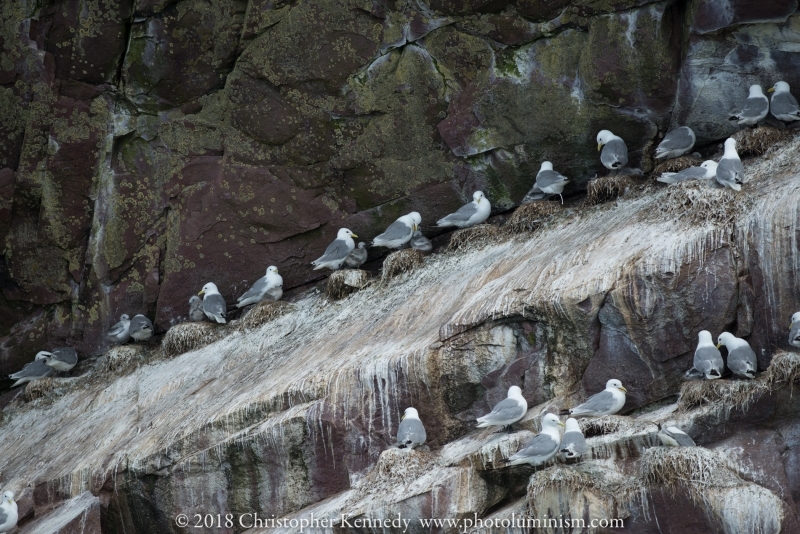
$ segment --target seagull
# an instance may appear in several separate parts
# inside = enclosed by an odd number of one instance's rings
[[[693,367],[690,371],[695,370],[703,375],[706,379],[711,380],[720,378],[724,370],[724,364],[720,352],[713,342],[711,332],[704,330],[698,333],[699,340],[696,350],[694,354]]]
[[[744,107],[740,112],[729,117],[729,120],[736,120],[741,125],[748,125],[755,126],[761,120],[765,118],[769,110],[769,101],[763,93],[761,86],[756,84],[749,87],[749,95],[745,103]]]
[[[437,227],[449,227],[468,228],[484,222],[489,217],[491,209],[490,203],[482,191],[476,191],[473,195],[473,201],[463,206],[453,213],[437,221]]]
[[[368,255],[365,242],[359,242],[356,248],[351,251],[345,259],[345,265],[351,269],[358,269],[366,262]]]
[[[477,419],[478,423],[477,428],[485,428],[491,426],[502,426],[508,433],[512,432],[512,425],[523,417],[527,411],[527,401],[522,395],[521,389],[517,386],[510,386],[507,398],[502,401],[495,406],[490,413]]]
[[[214,283],[210,282],[203,286],[202,290],[197,295],[204,295],[203,302],[203,310],[206,316],[211,320],[224,325],[226,322],[225,316],[227,307],[224,299],[218,290],[217,286]]]
[[[724,142],[725,151],[723,156],[717,166],[716,175],[717,182],[736,191],[740,191],[744,180],[744,169],[736,149],[736,142],[733,138],[729,138]]]
[[[783,81],[779,81],[771,88],[767,91],[773,93],[770,102],[770,111],[777,119],[783,122],[791,122],[800,120],[800,107],[795,97],[791,94],[789,84]]]
[[[35,360],[44,360],[45,363],[57,371],[69,371],[77,364],[78,358],[77,352],[73,348],[67,347],[53,349],[52,351],[41,351],[36,355]]]
[[[687,447],[696,446],[696,445],[692,438],[680,429],[674,426],[671,426],[664,429],[660,429],[658,436],[663,446],[670,447]]]
[[[597,134],[598,152],[602,149],[601,156],[601,161],[605,167],[611,170],[615,170],[625,166],[628,162],[628,151],[625,142],[619,137],[608,130],[602,130]]]
[[[800,312],[796,312],[792,317],[791,320],[789,338],[789,345],[796,347],[800,347]]]
[[[692,129],[686,126],[682,126],[668,133],[656,149],[655,155],[655,159],[676,158],[690,151],[693,147],[696,141],[696,137]]]
[[[521,204],[528,204],[540,197],[538,193],[545,193],[551,195],[558,195],[561,199],[563,205],[563,200],[562,191],[570,179],[553,170],[553,164],[548,161],[544,161],[541,165],[540,170],[537,174],[535,182],[533,186],[523,199]]]
[[[560,421],[557,415],[548,412],[542,419],[542,431],[531,440],[524,448],[505,460],[507,466],[511,466],[525,464],[529,464],[533,466],[538,466],[543,464],[554,457],[559,450],[561,439],[559,428],[565,426]]]
[[[350,230],[346,228],[340,228],[337,234],[337,237],[326,249],[323,255],[319,258],[310,263],[315,266],[313,270],[318,270],[324,268],[328,268],[332,270],[338,270],[342,265],[351,251],[356,247],[352,237],[359,237]]]
[[[757,356],[746,340],[735,337],[732,333],[724,332],[718,336],[718,343],[716,347],[718,349],[724,344],[728,350],[727,365],[732,372],[737,375],[746,378],[754,378],[757,370]]]
[[[584,435],[575,417],[566,419],[565,432],[563,436],[559,447],[561,454],[564,459],[579,458],[587,452],[587,446]]]
[[[190,307],[189,312],[189,317],[190,321],[195,322],[203,321],[205,319],[205,315],[202,308],[202,300],[198,295],[194,295],[190,298],[189,303]]]
[[[275,301],[279,300],[283,293],[282,288],[283,280],[276,266],[269,266],[266,271],[266,275],[260,278],[254,283],[250,289],[237,299],[237,308],[239,308],[260,302],[266,297]]]
[[[14,499],[14,491],[5,491],[2,496],[2,503],[0,503],[0,533],[4,533],[12,531],[16,527],[18,520],[18,506]]]
[[[150,319],[141,314],[137,314],[130,322],[130,335],[135,341],[147,341],[153,334],[153,325]]]
[[[413,449],[425,443],[426,439],[426,431],[419,417],[418,412],[415,408],[408,407],[405,411],[400,423],[396,437],[398,448],[404,448]]]
[[[32,381],[49,377],[53,375],[55,371],[54,369],[46,364],[44,359],[39,358],[25,365],[21,371],[9,375],[10,379],[18,380],[10,387],[13,387]]]
[[[128,314],[122,314],[120,317],[120,321],[118,322],[110,328],[107,334],[107,338],[111,341],[116,343],[123,344],[130,339],[130,319]]]
[[[430,252],[432,249],[432,244],[430,240],[424,236],[420,230],[414,231],[414,233],[410,241],[411,248],[418,250],[422,252]]]
[[[698,167],[691,167],[678,172],[672,172],[664,173],[656,180],[663,183],[676,184],[684,181],[695,180],[710,180],[716,177],[717,163],[712,160],[706,160]]]
[[[406,244],[411,238],[421,223],[421,215],[417,212],[412,212],[408,214],[400,217],[387,228],[385,232],[373,239],[372,246],[381,246],[389,248],[399,248]]]
[[[568,414],[575,417],[601,416],[615,414],[621,410],[625,403],[627,390],[622,385],[620,381],[616,379],[610,379],[606,384],[606,389],[592,396],[585,402],[574,408],[567,410]]]

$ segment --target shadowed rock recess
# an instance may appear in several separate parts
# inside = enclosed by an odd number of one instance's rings
[[[786,131],[744,163],[750,178],[740,194],[690,183],[666,187],[643,178],[626,178],[623,198],[520,212],[506,224],[461,233],[449,251],[422,257],[410,268],[336,292],[336,301],[303,286],[322,279],[309,265],[344,226],[368,240],[405,212],[420,211],[425,229],[483,189],[497,212],[513,209],[529,189],[543,158],[572,179],[564,194],[580,196],[601,168],[594,140],[606,128],[627,140],[632,164],[650,172],[652,150],[669,128],[691,124],[705,156],[739,128],[725,120],[755,82],[767,87],[781,79],[800,89],[800,14],[797,0],[432,0],[428,2],[369,0],[83,0],[79,2],[19,0],[0,7],[0,373],[16,372],[42,348],[73,345],[84,359],[69,378],[50,378],[0,396],[0,484],[18,494],[21,533],[105,533],[264,532],[239,526],[237,518],[336,518],[335,532],[349,532],[342,518],[407,518],[413,532],[456,532],[457,527],[424,527],[416,518],[506,520],[513,518],[622,518],[627,531],[639,533],[800,533],[800,354],[786,343],[788,319],[800,306],[800,136]],[[500,461],[528,442],[543,413],[568,407],[600,389],[613,376],[630,390],[622,414],[584,423],[591,452],[581,464],[499,469]],[[212,280],[230,304],[269,266],[277,265],[295,302],[257,307],[235,325],[183,325],[158,342],[109,349],[102,333],[124,313],[153,317],[158,334],[187,319],[189,297]],[[762,374],[753,382],[683,383],[700,330],[733,332],[754,347]],[[503,398],[510,385],[520,385],[531,409],[514,435],[474,429],[474,420]],[[406,452],[390,449],[403,409],[416,406],[427,429],[429,450]],[[658,425],[680,425],[704,450],[658,449]],[[176,515],[222,514],[222,527],[179,528]],[[535,532],[611,532],[553,527]]]

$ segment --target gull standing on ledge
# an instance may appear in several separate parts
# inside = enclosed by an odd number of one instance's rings
[[[792,317],[791,320],[789,338],[789,345],[800,348],[800,312],[796,312]]]
[[[717,350],[724,344],[728,351],[727,366],[736,375],[746,378],[754,378],[757,370],[757,357],[747,341],[736,337],[732,334],[724,331],[718,338]]]
[[[467,228],[484,222],[490,216],[491,206],[481,190],[473,193],[473,201],[459,208],[455,213],[448,215],[437,221],[437,227],[450,227]]]
[[[213,321],[222,324],[226,324],[226,313],[227,307],[224,299],[218,290],[217,286],[214,283],[210,282],[203,286],[202,290],[197,295],[204,295],[203,300],[203,310],[206,316]]]
[[[202,300],[198,295],[193,295],[189,301],[190,308],[189,309],[189,317],[190,321],[195,322],[199,322],[205,320],[205,315],[202,308]]]
[[[116,343],[123,344],[130,339],[130,324],[131,322],[128,314],[122,314],[120,317],[120,321],[118,322],[110,328],[107,334],[107,338],[111,341]]]
[[[676,184],[680,182],[692,180],[710,180],[716,177],[717,163],[712,160],[706,160],[698,167],[691,167],[678,172],[670,172],[664,173],[656,180],[660,182],[670,184]]]
[[[698,333],[698,344],[694,354],[693,367],[687,374],[689,376],[695,370],[703,375],[705,379],[710,380],[717,379],[721,377],[724,371],[724,364],[720,352],[713,342],[711,332],[704,330]]]
[[[387,228],[386,231],[373,239],[372,246],[381,246],[389,248],[399,248],[408,243],[421,222],[421,215],[417,212],[412,212],[408,214],[400,217]]]
[[[130,335],[135,341],[144,341],[149,339],[153,334],[153,325],[150,319],[141,314],[137,314],[131,321],[130,326]]]
[[[250,289],[237,299],[237,308],[239,308],[260,302],[266,296],[275,301],[279,300],[282,295],[282,288],[283,280],[276,266],[268,266],[265,276],[261,277],[252,285]]]
[[[723,156],[717,166],[716,175],[716,180],[722,185],[737,191],[741,191],[741,186],[744,182],[744,168],[736,149],[736,142],[733,138],[729,138],[724,142],[725,151]]]
[[[340,228],[337,234],[337,237],[326,249],[323,255],[319,258],[311,262],[315,270],[326,268],[333,270],[338,270],[342,265],[350,253],[355,247],[355,243],[352,238],[359,237],[350,230],[346,228]]]
[[[52,351],[41,351],[36,355],[35,360],[44,360],[45,364],[51,367],[57,371],[69,371],[77,364],[78,358],[77,352],[71,347],[54,348]]]
[[[566,419],[565,432],[561,440],[560,449],[561,454],[564,459],[579,458],[588,450],[584,435],[575,417]]]
[[[628,162],[628,151],[625,142],[619,137],[608,130],[601,130],[597,135],[598,151],[602,150],[601,155],[601,161],[605,167],[611,170],[616,170],[625,166]]]
[[[777,119],[783,122],[791,122],[800,120],[800,107],[797,100],[791,93],[789,84],[783,81],[779,81],[771,88],[767,90],[773,94],[770,100],[770,111]]]
[[[398,448],[404,448],[413,449],[425,443],[426,439],[426,432],[424,427],[415,408],[409,407],[405,411],[398,428],[396,439]]]
[[[674,158],[679,157],[692,149],[696,141],[696,137],[692,129],[686,126],[682,126],[668,133],[656,149],[655,154],[655,159]]]
[[[529,464],[533,466],[538,466],[543,464],[554,457],[559,450],[561,441],[559,427],[565,427],[556,414],[548,413],[542,419],[542,431],[531,440],[525,448],[505,460],[507,466],[511,466],[523,464]]]
[[[368,256],[368,252],[366,248],[366,243],[363,242],[359,242],[356,248],[353,249],[348,255],[345,260],[345,265],[351,269],[359,269],[366,261]]]
[[[12,531],[16,527],[18,520],[18,506],[14,499],[14,492],[10,491],[5,491],[2,496],[2,503],[0,503],[0,533],[4,533]]]
[[[729,120],[736,120],[741,125],[745,125],[756,126],[759,121],[765,118],[769,110],[769,100],[763,93],[761,86],[756,84],[749,87],[749,94],[742,111],[729,117]]]
[[[526,399],[522,395],[521,389],[517,386],[510,386],[507,398],[496,405],[490,413],[477,419],[478,424],[477,428],[485,428],[491,426],[502,426],[508,433],[512,432],[512,425],[521,419],[526,413],[528,408]]]
[[[621,410],[625,403],[627,390],[622,385],[620,381],[616,379],[610,379],[606,384],[605,390],[594,395],[585,402],[571,409],[567,410],[568,414],[574,417],[585,417],[610,415],[615,414]]]
[[[541,165],[540,170],[537,174],[534,185],[522,200],[521,204],[528,204],[537,199],[539,193],[544,193],[550,195],[558,195],[561,199],[563,205],[563,200],[562,191],[570,179],[553,170],[553,164],[548,161],[544,161]]]

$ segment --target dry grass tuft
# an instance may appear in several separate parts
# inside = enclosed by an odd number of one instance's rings
[[[370,282],[369,275],[366,271],[353,269],[333,271],[329,277],[326,284],[325,291],[328,297],[335,300],[341,299],[367,286]]]
[[[469,228],[461,229],[454,231],[446,248],[446,252],[450,252],[478,248],[496,242],[501,231],[499,226],[488,224],[482,224]]]
[[[209,322],[186,322],[171,327],[166,333],[163,338],[161,347],[163,356],[170,358],[208,345],[219,339],[225,334],[227,329],[218,326]]]
[[[30,402],[36,399],[53,396],[53,393],[59,385],[59,380],[51,377],[30,381],[25,385],[24,394],[26,402]]]
[[[720,488],[741,485],[742,481],[731,467],[727,458],[719,452],[701,447],[654,447],[644,451],[641,460],[641,476],[646,483],[663,485],[672,490],[679,486],[687,488],[694,502],[702,502],[704,491],[712,487]]]
[[[704,181],[685,181],[668,187],[665,191],[664,201],[659,203],[658,214],[682,218],[692,224],[702,224],[707,223],[728,224],[751,207],[752,199],[745,191],[736,192],[727,188],[717,188],[711,186]]]
[[[416,267],[422,264],[424,260],[424,254],[420,251],[413,249],[402,249],[388,255],[384,261],[382,271],[381,281],[385,282],[392,278],[404,273],[410,272]]]
[[[587,188],[587,197],[585,201],[585,206],[591,206],[596,205],[613,200],[625,195],[628,190],[639,185],[640,182],[635,175],[623,175],[617,174],[594,179],[589,182]]]
[[[538,201],[523,205],[516,209],[507,222],[501,229],[504,234],[515,234],[534,231],[540,227],[548,218],[564,210],[564,206],[560,202],[550,201]]]
[[[105,372],[119,374],[133,370],[146,362],[146,358],[147,348],[143,345],[132,345],[122,345],[111,348],[100,360],[100,370]]]
[[[780,352],[774,356],[768,369],[756,378],[751,380],[740,379],[728,380],[716,380],[708,381],[704,380],[688,381],[682,387],[678,405],[682,411],[688,411],[694,407],[706,404],[716,405],[726,416],[734,409],[746,409],[763,395],[800,380],[800,354],[793,352]]]
[[[746,128],[737,132],[732,136],[736,143],[736,148],[739,155],[752,155],[759,156],[764,154],[776,143],[791,136],[788,131],[769,126],[761,126],[754,129]]]
[[[674,172],[679,172],[685,169],[701,165],[703,161],[692,156],[686,155],[660,162],[654,169],[652,174],[659,176],[663,173]]]
[[[242,318],[237,326],[240,331],[252,329],[275,319],[293,311],[294,307],[291,303],[280,301],[262,301],[253,306]]]
[[[599,417],[587,418],[578,419],[579,425],[586,438],[601,435],[611,434],[629,426],[628,418],[624,418],[620,416],[612,415]]]

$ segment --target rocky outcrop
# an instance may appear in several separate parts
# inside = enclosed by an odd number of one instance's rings
[[[86,356],[103,352],[102,332],[124,312],[148,314],[160,333],[185,318],[188,296],[213,279],[229,302],[271,263],[281,268],[287,290],[320,279],[309,267],[342,225],[368,237],[413,208],[429,222],[456,208],[480,187],[499,211],[513,207],[528,190],[540,161],[547,158],[572,179],[567,194],[579,193],[601,168],[593,145],[596,131],[607,127],[628,141],[632,163],[650,170],[650,149],[668,128],[689,123],[708,148],[737,129],[724,120],[756,81],[768,86],[780,78],[800,87],[796,42],[800,33],[797,1],[693,0],[599,2],[584,0],[440,0],[429,2],[224,0],[219,2],[132,0],[110,3],[91,0],[83,4],[18,2],[2,9],[0,68],[0,326],[0,373],[15,371],[43,346],[74,345]]]
[[[427,257],[412,270],[334,301],[312,290],[290,306],[245,329],[230,325],[222,338],[178,356],[143,345],[112,350],[84,375],[28,403],[17,399],[4,410],[0,463],[4,484],[31,501],[26,521],[66,518],[80,506],[68,504],[88,491],[99,499],[103,532],[182,532],[175,522],[177,514],[257,514],[263,518],[336,518],[365,518],[508,519],[514,517],[619,518],[637,532],[798,532],[800,406],[794,392],[800,372],[798,352],[787,352],[785,320],[796,309],[800,212],[799,137],[792,137],[745,166],[750,179],[740,194],[690,183],[667,188],[644,184],[613,203],[554,211],[531,232],[497,233],[494,240]],[[610,376],[621,379],[630,392],[622,415],[583,422],[592,452],[582,464],[548,466],[538,471],[500,468],[500,461],[530,439],[543,413],[570,406],[601,388]],[[684,384],[698,330],[733,331],[747,338],[759,356],[760,377],[754,381],[721,380],[709,385]],[[503,397],[510,385],[520,385],[531,409],[514,435],[474,429],[474,419]],[[407,406],[417,406],[428,433],[428,450],[408,452],[391,449],[400,415]],[[684,454],[656,449],[658,424],[683,427],[705,449]],[[243,532],[250,523],[227,530]]]

